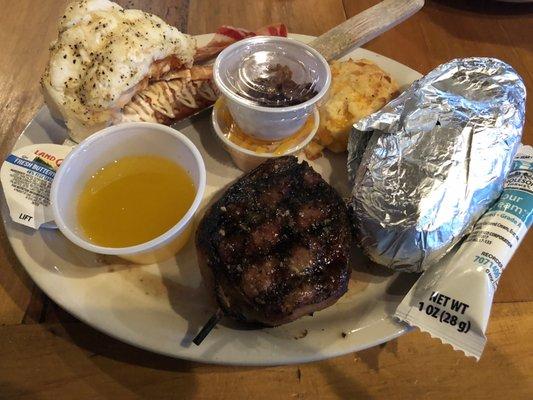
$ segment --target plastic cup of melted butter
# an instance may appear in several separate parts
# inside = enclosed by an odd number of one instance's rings
[[[55,223],[64,235],[75,244],[89,251],[102,254],[113,255],[138,263],[152,263],[169,258],[178,252],[189,240],[193,226],[193,218],[202,200],[206,182],[205,165],[199,152],[190,140],[174,129],[158,124],[136,122],[109,127],[93,135],[81,143],[64,159],[53,180],[50,196]]]
[[[275,37],[257,36],[237,42],[222,51],[215,61],[213,74],[214,80],[222,94],[230,113],[237,124],[247,134],[264,141],[279,141],[292,135],[302,127],[327,92],[331,83],[331,73],[327,61],[314,48],[292,39]]]
[[[304,122],[303,126],[290,136],[276,141],[269,141],[261,140],[249,135],[240,128],[233,118],[226,104],[225,99],[220,98],[215,104],[212,113],[212,121],[214,129],[219,139],[237,167],[243,171],[249,171],[270,158],[274,158],[289,155],[295,155],[301,151],[314,138],[319,126],[319,113],[316,107],[312,113]]]

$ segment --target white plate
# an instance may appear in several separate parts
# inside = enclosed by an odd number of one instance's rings
[[[11,222],[2,196],[2,214],[7,234],[14,251],[34,281],[52,300],[84,322],[120,340],[145,349],[174,357],[212,363],[248,365],[273,365],[313,361],[357,351],[391,340],[406,332],[407,328],[393,320],[391,316],[397,305],[413,282],[413,276],[392,274],[381,269],[368,269],[364,260],[356,263],[348,293],[332,307],[281,327],[256,330],[237,329],[224,322],[211,332],[200,347],[191,344],[191,340],[215,309],[211,296],[204,288],[198,269],[193,241],[174,259],[157,265],[139,266],[122,264],[119,259],[106,258],[85,251],[70,243],[56,230],[41,230],[36,232]],[[207,115],[181,130],[197,145],[205,160],[207,171],[207,185],[203,208],[207,205],[214,194],[241,175],[217,141]],[[51,118],[47,108],[43,107],[22,133],[15,147],[47,142],[61,143],[66,138],[66,130]],[[346,155],[329,155],[310,164],[343,195],[348,195],[345,161]],[[395,77],[402,87],[421,77],[419,73],[401,64],[364,49],[357,49],[349,55],[354,58],[366,58],[375,62]],[[212,35],[197,36],[199,45],[205,44]],[[301,41],[309,41],[313,37],[292,35]]]

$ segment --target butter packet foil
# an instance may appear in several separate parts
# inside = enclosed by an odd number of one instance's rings
[[[348,171],[353,190],[349,206],[352,212],[357,240],[364,252],[375,262],[396,270],[420,273],[440,259],[471,230],[474,223],[492,204],[499,196],[520,142],[525,112],[525,88],[522,80],[508,64],[494,58],[467,58],[453,60],[440,66],[413,84],[408,89],[378,112],[356,123],[349,139]]]
[[[449,344],[455,349],[479,360],[487,339],[485,335],[495,291],[502,273],[533,222],[533,146],[521,146],[500,198],[482,217],[475,225],[473,230],[459,247],[458,252],[425,271],[397,308],[395,317],[421,329]]]
[[[41,227],[48,228],[55,228],[53,221],[53,214],[50,204],[50,189],[55,173],[62,161],[71,150],[71,146],[52,144],[35,144],[18,149],[12,152],[3,163],[0,172],[2,187],[12,221],[36,229]]]

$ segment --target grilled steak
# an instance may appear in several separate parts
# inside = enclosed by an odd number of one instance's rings
[[[351,270],[348,263],[351,234],[347,209],[343,200],[305,161],[299,164],[296,157],[288,156],[267,161],[235,182],[219,200],[208,210],[197,230],[196,244],[202,259],[213,274],[217,301],[225,314],[237,320],[258,323],[269,326],[277,326],[332,305],[346,292]]]

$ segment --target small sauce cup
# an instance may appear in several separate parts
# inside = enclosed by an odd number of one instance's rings
[[[290,136],[300,129],[319,102],[326,94],[331,83],[331,72],[328,64],[322,55],[309,46],[293,39],[265,36],[258,36],[239,41],[222,51],[216,59],[213,72],[214,80],[226,102],[228,108],[238,126],[245,132],[259,139],[267,141],[277,141]],[[261,105],[246,94],[246,89],[254,85],[254,81],[268,74],[268,69],[277,65],[289,67],[292,74],[292,79],[297,83],[303,85],[309,84],[316,94],[312,97],[298,104],[283,107]]]
[[[239,145],[231,140],[228,136],[230,125],[233,121],[224,99],[220,98],[215,104],[212,113],[212,123],[217,136],[237,167],[245,172],[249,171],[271,158],[275,158],[288,155],[297,155],[314,138],[319,126],[319,113],[317,108],[313,109],[311,115],[307,118],[313,118],[309,122],[311,123],[309,129],[301,139],[281,154],[268,152],[257,152]]]
[[[72,242],[82,248],[95,253],[118,256],[132,262],[144,264],[162,261],[174,255],[187,243],[193,229],[193,218],[202,200],[206,183],[206,174],[204,162],[197,148],[187,137],[172,128],[154,123],[132,122],[106,128],[83,141],[64,159],[53,180],[51,191],[51,203],[55,222],[62,233]],[[147,242],[127,247],[104,247],[91,243],[84,235],[77,218],[77,207],[80,194],[90,177],[101,168],[120,158],[141,155],[152,155],[164,157],[178,164],[188,172],[196,188],[196,194],[192,204],[181,220],[163,234]]]

